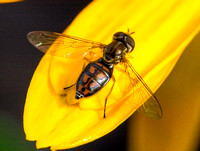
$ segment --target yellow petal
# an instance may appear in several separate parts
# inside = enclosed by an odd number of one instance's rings
[[[164,116],[162,120],[156,122],[147,118],[140,117],[136,116],[131,117],[129,121],[128,140],[128,150],[131,151],[135,150],[138,151],[148,150],[149,151],[155,151],[159,150],[166,151],[197,151],[199,144],[199,129],[200,101],[199,103],[200,96],[199,89],[200,83],[199,79],[200,75],[199,69],[200,61],[200,52],[199,54],[200,46],[199,40],[200,38],[200,32],[192,41],[186,49],[168,78],[165,81],[156,93],[157,97],[161,100],[164,112]]]
[[[8,3],[19,2],[23,0],[0,0],[0,3]]]
[[[133,37],[137,45],[131,55],[135,59],[130,59],[131,63],[144,79],[154,93],[166,78],[172,69],[185,48],[199,30],[199,1],[182,0],[174,2],[173,0],[169,1],[159,0],[153,1],[134,1],[126,0],[122,1],[106,0],[94,1],[82,11],[64,33],[108,44],[111,40],[114,33],[118,31],[122,31],[127,32],[127,30],[134,31]],[[53,56],[45,55],[36,70],[32,79],[27,95],[24,113],[24,129],[28,140],[37,140],[37,148],[47,147],[51,146],[52,150],[71,148],[90,142],[110,132],[130,116],[142,103],[137,99],[133,100],[126,98],[121,101],[112,100],[108,101],[107,116],[104,120],[102,106],[104,103],[105,93],[112,84],[112,80],[107,84],[104,89],[95,95],[84,99],[79,104],[71,105],[66,102],[65,97],[57,94],[62,93],[63,88],[74,83],[80,74],[83,63],[81,60],[76,60],[65,58],[60,58]],[[112,93],[113,98],[120,97],[120,89],[117,84]],[[114,76],[119,77],[120,73],[114,69]],[[139,97],[136,92],[135,98]]]

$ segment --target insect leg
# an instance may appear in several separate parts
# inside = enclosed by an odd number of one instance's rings
[[[76,83],[73,84],[69,86],[64,88],[64,90],[66,90],[74,86]],[[83,71],[86,66],[86,63],[84,62],[82,70]],[[86,59],[86,61],[87,61],[87,60]]]
[[[74,86],[75,84],[74,82],[74,84],[64,88],[64,90],[68,89]]]
[[[114,87],[115,83],[116,80],[115,80],[114,76],[112,76],[113,82],[113,84],[107,96],[106,97],[104,107],[104,118],[106,118],[106,106],[108,98],[110,95]]]

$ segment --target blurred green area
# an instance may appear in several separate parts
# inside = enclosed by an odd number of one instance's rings
[[[30,142],[26,140],[25,139],[25,135],[23,129],[22,121],[16,120],[16,118],[7,113],[0,111],[0,151],[38,151],[35,146],[35,142]],[[42,149],[39,151],[47,151],[47,149]]]

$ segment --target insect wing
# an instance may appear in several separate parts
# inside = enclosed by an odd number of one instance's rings
[[[157,99],[151,90],[142,78],[137,72],[129,61],[130,60],[125,59],[124,61],[124,65],[125,73],[128,74],[130,79],[133,90],[132,98],[133,96],[134,98],[134,93],[139,93],[139,98],[142,102],[143,104],[139,109],[139,111],[143,111],[147,116],[152,118],[155,119],[160,119],[162,116],[162,110],[160,105]],[[129,91],[131,91],[130,89]]]
[[[76,37],[58,33],[54,32],[46,31],[34,31],[29,33],[28,32],[27,38],[32,45],[33,45],[39,50],[45,53],[56,56],[61,57],[66,57],[72,55],[81,56],[88,52],[93,51],[97,53],[102,52],[102,48],[103,49],[107,46],[98,42],[88,40]]]

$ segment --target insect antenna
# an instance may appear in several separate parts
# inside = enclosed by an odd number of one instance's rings
[[[136,32],[130,32],[129,27],[127,33],[129,35],[135,34],[134,33]]]

